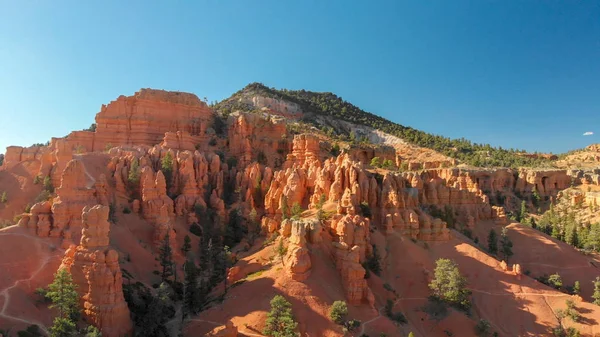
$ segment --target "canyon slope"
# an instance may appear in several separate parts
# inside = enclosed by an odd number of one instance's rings
[[[279,294],[289,301],[299,336],[441,336],[553,336],[556,329],[575,329],[583,336],[600,336],[600,306],[594,304],[594,280],[600,276],[600,215],[600,158],[597,144],[565,156],[534,155],[430,135],[369,114],[330,93],[278,90],[254,82],[222,102],[209,105],[193,94],[145,88],[101,106],[91,127],[32,147],[8,146],[0,167],[0,334],[10,335],[34,325],[47,335],[58,312],[40,294],[60,268],[69,271],[76,286],[81,314],[77,327],[96,326],[105,337],[141,336],[263,336],[272,299]],[[452,259],[465,279],[471,306],[466,310],[444,304],[433,298],[430,285],[439,259]],[[332,321],[329,311],[335,301],[348,303],[347,326]],[[488,239],[493,231],[498,243],[512,242],[511,252],[491,247]],[[572,300],[579,319],[564,318],[563,311]]]

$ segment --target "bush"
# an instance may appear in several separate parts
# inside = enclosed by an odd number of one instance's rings
[[[33,181],[34,184],[37,185],[41,183],[41,177],[38,175],[37,177],[36,175]]]
[[[35,203],[37,203],[42,202],[47,200],[51,197],[51,193],[49,191],[45,190],[42,190],[39,195],[35,198]]]
[[[53,186],[51,181],[50,176],[46,176],[44,179],[43,183],[44,189],[50,193],[53,193],[54,191],[54,186]]]
[[[358,320],[353,319],[348,321],[343,326],[349,331],[353,331],[359,328],[361,324],[362,323]]]
[[[131,213],[131,209],[128,207],[126,205],[123,209],[123,213],[125,214],[129,214]]]
[[[563,284],[561,276],[557,273],[554,274],[549,276],[547,280],[547,284],[552,287],[553,287],[558,290],[559,289],[563,286]]]
[[[475,334],[479,337],[485,337],[489,336],[490,332],[491,325],[490,324],[487,320],[481,319],[477,324],[474,329],[475,329]]]
[[[294,219],[299,219],[303,211],[303,210],[299,203],[294,203],[294,204],[291,209],[291,218]]]
[[[7,192],[5,190],[0,196],[0,203],[6,203],[8,200]]]
[[[329,316],[334,323],[338,324],[343,324],[345,321],[348,311],[347,305],[345,301],[335,301],[330,308],[329,315]]]
[[[390,299],[388,299],[385,306],[384,311],[387,317],[391,319],[393,321],[400,324],[405,324],[408,322],[406,318],[403,313],[399,312],[393,312],[393,310],[394,302]]]

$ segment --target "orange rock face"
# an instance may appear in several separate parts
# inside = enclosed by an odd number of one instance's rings
[[[123,296],[122,285],[122,276],[118,261],[118,253],[109,248],[109,235],[110,225],[108,221],[109,208],[101,205],[83,208],[82,217],[83,226],[81,241],[78,246],[71,246],[65,254],[61,268],[66,268],[71,272],[81,298],[84,316],[88,322],[98,327],[104,336],[111,337],[119,337],[132,332],[132,324],[128,308]]]
[[[186,132],[190,135],[197,136],[203,136],[212,121],[212,111],[194,94],[148,89],[143,89],[131,96],[127,97],[121,96],[116,100],[105,106],[103,105],[96,117],[97,128],[95,133],[93,151],[102,151],[109,143],[113,146],[122,145],[152,145],[157,144],[164,140],[166,132]]]
[[[67,165],[62,174],[60,187],[56,189],[57,197],[53,200],[52,207],[52,214],[53,218],[52,225],[50,232],[50,237],[58,237],[68,235],[78,235],[81,231],[81,211],[86,206],[97,204],[98,200],[95,188],[95,181],[88,175],[82,162],[78,160],[71,160]]]
[[[258,114],[238,113],[230,116],[227,122],[229,127],[229,135],[228,133],[230,155],[237,158],[240,165],[243,167],[258,159],[259,154],[263,154],[262,155],[270,167],[279,166],[284,160],[277,150],[286,152],[289,151],[287,143],[282,136],[286,135],[286,125],[283,119],[270,116],[265,116]]]

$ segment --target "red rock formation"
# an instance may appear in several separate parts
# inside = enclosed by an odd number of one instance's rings
[[[291,163],[295,163],[301,165],[301,166],[307,162],[311,162],[318,161],[320,156],[320,140],[317,136],[310,134],[301,134],[299,135],[295,135],[293,140],[292,151],[291,153],[287,155],[287,161]]]
[[[93,151],[103,151],[108,144],[114,145],[152,145],[160,143],[165,137],[165,133],[181,131],[196,136],[203,136],[212,121],[212,111],[195,95],[187,93],[148,89],[142,89],[130,97],[121,96],[116,100],[107,105],[103,105],[96,117],[97,128],[95,133]]]
[[[58,237],[68,232],[72,235],[79,235],[81,226],[81,211],[86,206],[97,204],[98,200],[94,187],[95,181],[88,175],[82,162],[76,159],[68,162],[68,163],[62,174],[60,187],[56,189],[57,197],[53,200],[52,207],[53,220],[50,235],[52,237]]]
[[[229,136],[228,134],[230,155],[237,158],[240,166],[244,167],[257,159],[259,152],[263,154],[267,160],[268,166],[272,167],[277,166],[276,158],[279,158],[279,164],[283,162],[283,158],[278,154],[277,149],[285,152],[289,151],[288,143],[283,138],[287,132],[284,119],[273,116],[257,114],[243,113],[233,113],[229,118],[227,122],[229,126]]]
[[[336,266],[342,277],[342,281],[348,302],[353,305],[359,305],[366,301],[370,304],[371,308],[374,304],[374,296],[367,284],[367,282],[364,276],[366,272],[360,263],[360,247],[356,246],[351,248],[345,243],[334,242],[335,254],[334,259]]]
[[[285,220],[282,226],[282,237],[289,237],[289,244],[287,248],[287,253],[284,259],[284,265],[291,278],[298,281],[305,281],[310,275],[312,265],[310,255],[307,246],[307,237],[311,237],[311,242],[317,242],[320,238],[320,227],[313,224],[302,221],[293,221]]]
[[[167,217],[171,217],[174,213],[173,201],[166,195],[166,185],[165,178],[161,170],[156,173],[149,167],[144,167],[141,172],[141,186],[142,205],[141,205],[143,217],[152,223],[156,224],[161,211],[161,207],[166,206]]]
[[[124,299],[122,288],[122,276],[118,261],[118,253],[109,248],[109,235],[110,225],[108,221],[109,207],[97,205],[93,207],[86,207],[82,213],[83,228],[80,245],[70,247],[65,254],[61,268],[67,268],[71,273],[80,295],[83,308],[83,314],[87,321],[99,328],[104,336],[111,337],[119,337],[131,333],[132,325],[127,304]]]

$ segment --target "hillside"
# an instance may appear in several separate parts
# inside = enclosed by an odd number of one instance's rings
[[[331,93],[277,90],[253,83],[223,101],[209,106],[194,94],[144,89],[101,106],[92,127],[30,147],[9,146],[0,167],[0,267],[0,331],[1,337],[26,335],[25,329],[40,330],[33,335],[48,335],[59,313],[42,294],[58,270],[67,271],[76,287],[78,317],[67,317],[77,326],[75,336],[85,336],[88,326],[98,327],[104,337],[139,336],[276,336],[269,328],[271,301],[281,296],[289,305],[291,327],[284,336],[481,336],[598,336],[600,307],[593,302],[600,294],[600,284],[592,283],[600,275],[599,174],[589,157],[578,155],[577,168],[552,167],[556,159],[435,136],[393,123],[363,111]],[[329,314],[336,301],[344,301],[348,313],[336,320]],[[440,285],[458,285],[449,291],[440,291]]]
[[[330,92],[314,92],[303,90],[291,90],[270,88],[260,83],[252,83],[225,100],[216,104],[215,109],[227,113],[237,109],[246,110],[251,110],[256,107],[261,100],[256,98],[264,97],[276,100],[275,108],[283,106],[291,112],[300,112],[304,115],[301,120],[318,128],[332,136],[337,136],[346,139],[351,139],[350,131],[336,126],[336,122],[340,120],[377,129],[417,146],[430,149],[473,166],[480,167],[523,167],[553,166],[553,161],[543,156],[528,155],[522,150],[495,148],[487,144],[476,144],[464,139],[451,139],[442,136],[429,134],[413,128],[394,123],[374,114],[364,111]],[[323,117],[327,119],[323,124]]]

